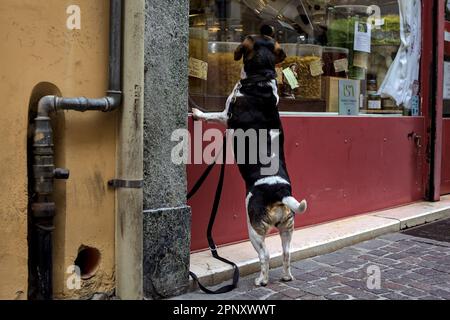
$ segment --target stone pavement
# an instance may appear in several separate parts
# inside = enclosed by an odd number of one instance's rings
[[[256,288],[253,284],[256,274],[241,279],[239,286],[235,291],[221,295],[208,295],[198,292],[186,294],[174,299],[189,300],[355,300],[410,300],[445,300],[450,299],[450,243],[437,241],[400,234],[391,234],[328,254],[292,263],[292,272],[296,280],[288,283],[280,283],[281,268],[270,271],[270,284],[264,288]],[[378,278],[380,282],[379,289],[368,289]],[[380,277],[376,277],[379,271]]]

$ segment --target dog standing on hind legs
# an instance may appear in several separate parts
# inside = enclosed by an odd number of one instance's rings
[[[265,242],[265,238],[272,228],[277,228],[281,235],[283,254],[283,270],[282,281],[290,281],[294,279],[291,273],[290,264],[290,253],[291,241],[294,229],[294,222],[295,214],[300,214],[305,212],[307,208],[306,200],[299,202],[292,195],[292,190],[284,155],[284,134],[278,110],[279,97],[277,87],[275,66],[286,58],[286,55],[274,38],[274,31],[272,27],[266,25],[261,28],[261,35],[247,36],[235,52],[234,57],[236,61],[243,59],[244,63],[244,70],[242,78],[236,85],[228,99],[224,111],[217,113],[204,113],[197,109],[192,109],[194,119],[223,123],[230,129],[246,132],[252,130],[270,132],[265,137],[258,134],[256,143],[251,144],[250,139],[246,140],[243,149],[234,145],[235,157],[239,160],[239,153],[245,152],[246,157],[244,163],[237,161],[240,172],[245,182],[247,192],[246,203],[249,238],[259,257],[261,266],[261,274],[255,281],[256,286],[266,286],[269,281],[269,265],[270,257]],[[276,171],[266,174],[267,164],[262,161],[262,156],[269,156],[277,161]],[[252,163],[247,156],[256,150],[257,158],[256,163]],[[265,152],[261,150],[261,141],[269,146]],[[279,147],[274,153],[275,145]]]

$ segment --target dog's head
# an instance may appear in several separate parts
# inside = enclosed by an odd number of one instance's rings
[[[251,36],[247,36],[241,44],[236,50],[234,54],[234,58],[237,62],[243,58],[245,64],[250,63],[254,58],[259,58],[259,62],[264,61],[269,61],[278,64],[282,62],[286,59],[286,55],[284,51],[279,44],[274,38],[275,31],[272,26],[267,25],[262,26],[260,31],[261,35]],[[266,68],[270,68],[272,66],[265,66]],[[261,55],[264,59],[261,59]]]

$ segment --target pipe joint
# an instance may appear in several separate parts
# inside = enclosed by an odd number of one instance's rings
[[[45,97],[41,98],[38,104],[38,118],[48,118],[51,113],[56,112],[56,108],[57,98],[56,96],[43,96]]]

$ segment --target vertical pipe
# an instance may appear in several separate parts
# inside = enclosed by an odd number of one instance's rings
[[[110,35],[109,39],[110,43],[109,52],[109,85],[108,90],[114,92],[120,92],[122,87],[122,77],[121,73],[122,59],[122,46],[123,30],[122,26],[123,20],[123,0],[110,0]]]
[[[123,71],[124,77],[124,97],[119,124],[117,158],[117,178],[128,180],[143,180],[143,97],[144,75],[145,0],[126,0],[124,4],[124,67]],[[117,189],[116,200],[116,294],[123,300],[143,299],[143,189]]]

